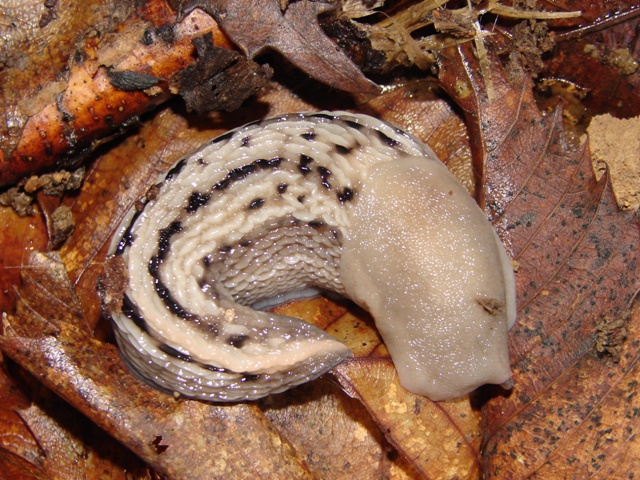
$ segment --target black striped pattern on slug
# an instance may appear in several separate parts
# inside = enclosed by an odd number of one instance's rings
[[[345,273],[360,268],[363,260],[354,250],[365,252],[376,241],[358,237],[368,207],[373,201],[367,187],[378,166],[410,163],[418,158],[426,176],[443,176],[445,183],[455,182],[428,147],[390,124],[364,115],[322,112],[291,114],[249,124],[221,135],[179,162],[161,180],[157,195],[145,203],[142,211],[131,210],[114,238],[111,252],[126,265],[126,284],[121,301],[110,311],[122,356],[130,368],[146,381],[163,390],[195,398],[216,401],[251,400],[286,389],[324,374],[350,355],[350,350],[333,336],[300,320],[252,309],[251,305],[260,300],[311,287],[330,290],[352,298],[381,318],[388,316],[380,306],[380,287],[386,287],[395,299],[394,285],[375,285],[370,295],[361,293],[362,282]],[[404,233],[381,226],[379,232],[400,236],[395,241],[401,244]],[[398,305],[383,308],[395,311],[405,308],[401,297]],[[495,236],[489,226],[491,244],[495,251]],[[494,271],[504,259],[497,254]],[[422,255],[425,247],[419,245],[416,255]],[[383,253],[393,260],[395,252]],[[507,293],[499,299],[505,305]]]

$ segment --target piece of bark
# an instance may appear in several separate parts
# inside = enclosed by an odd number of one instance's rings
[[[219,49],[232,48],[212,18],[201,11],[195,11],[176,25],[176,15],[163,0],[154,0],[144,5],[117,27],[117,37],[107,36],[110,41],[100,42],[94,37],[87,37],[84,43],[68,61],[68,72],[54,91],[46,90],[38,94],[32,101],[23,103],[30,106],[21,115],[27,119],[16,136],[19,140],[0,149],[0,186],[11,184],[34,172],[74,165],[107,137],[126,129],[137,121],[138,116],[165,101],[180,90],[179,73],[199,60],[192,40],[208,35]],[[11,86],[3,85],[3,90]]]
[[[233,111],[240,107],[243,101],[260,89],[273,72],[268,65],[261,66],[256,63],[244,61],[239,53],[223,48],[214,46],[211,37],[205,36],[194,39],[194,45],[197,51],[198,62],[185,68],[179,75],[180,93],[189,109],[199,113],[204,113],[218,110]]]

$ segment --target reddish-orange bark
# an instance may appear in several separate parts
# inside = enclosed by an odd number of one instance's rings
[[[213,19],[199,10],[193,12],[179,24],[175,24],[177,14],[162,0],[147,3],[114,32],[120,41],[109,44],[92,43],[96,37],[91,37],[69,62],[70,73],[66,88],[36,113],[30,117],[24,126],[17,147],[10,153],[0,150],[0,186],[11,184],[28,175],[55,167],[64,167],[85,154],[99,141],[164,101],[176,92],[175,80],[178,74],[196,61],[193,39],[205,35],[212,35],[215,46],[227,48],[232,47]],[[115,87],[108,73],[113,71],[131,73],[158,79],[157,84],[143,90],[124,91]]]

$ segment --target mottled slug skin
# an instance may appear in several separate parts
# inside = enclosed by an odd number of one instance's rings
[[[190,397],[215,401],[251,400],[284,390],[322,375],[349,356],[350,350],[331,335],[300,320],[250,308],[258,300],[309,287],[330,290],[349,297],[371,312],[406,389],[436,400],[460,397],[484,383],[505,383],[510,377],[506,333],[515,320],[514,278],[506,253],[482,211],[426,145],[395,127],[369,116],[338,112],[291,114],[249,124],[216,138],[176,164],[162,180],[154,196],[144,201],[144,209],[129,212],[112,244],[113,258],[122,263],[126,286],[118,301],[108,304],[124,362],[143,379],[161,389]]]

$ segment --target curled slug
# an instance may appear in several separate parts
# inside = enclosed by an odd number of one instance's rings
[[[412,392],[437,400],[461,397],[484,383],[504,383],[511,379],[506,334],[515,321],[515,290],[512,268],[501,243],[478,205],[425,144],[390,124],[368,116],[343,112],[295,113],[245,125],[216,138],[175,164],[140,208],[129,211],[112,243],[110,263],[118,266],[121,287],[115,299],[106,303],[124,362],[144,380],[163,390],[210,401],[252,400],[284,390],[322,375],[351,355],[350,350],[333,336],[300,320],[251,308],[257,301],[310,287],[334,291],[353,300],[371,313],[394,362],[401,384]]]

